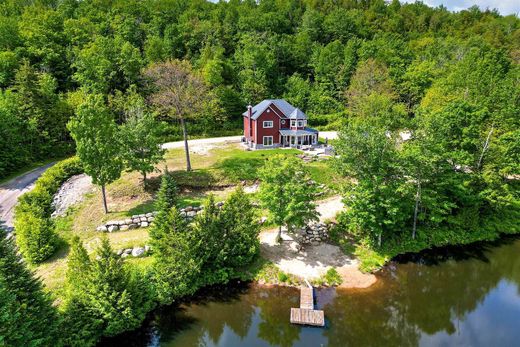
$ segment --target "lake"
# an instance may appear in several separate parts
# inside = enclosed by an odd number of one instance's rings
[[[402,256],[379,273],[377,283],[368,289],[345,290],[326,288],[317,290],[317,308],[325,310],[326,328],[299,327],[289,324],[290,307],[299,307],[299,289],[283,287],[263,287],[250,284],[235,284],[231,286],[207,289],[190,302],[157,310],[139,330],[103,341],[101,345],[188,347],[193,346],[449,346],[520,346],[520,238],[506,238],[496,243],[481,243],[464,247],[445,248],[409,256]]]

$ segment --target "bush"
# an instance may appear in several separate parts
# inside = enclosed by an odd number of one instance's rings
[[[324,276],[324,278],[326,282],[329,286],[336,286],[341,284],[343,280],[342,279],[340,275],[335,268],[330,268],[326,273]]]
[[[14,221],[17,245],[26,260],[31,263],[39,263],[49,258],[55,252],[57,245],[57,239],[54,222],[51,218],[53,197],[63,183],[72,176],[82,172],[81,163],[77,157],[72,157],[58,163],[46,171],[36,182],[33,190],[21,196],[15,211]]]

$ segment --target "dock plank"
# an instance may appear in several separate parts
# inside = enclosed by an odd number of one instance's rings
[[[290,322],[294,324],[308,325],[313,326],[325,326],[324,315],[324,311],[320,310],[307,309],[297,308],[291,308],[291,313]]]
[[[313,326],[325,326],[324,311],[314,309],[314,292],[312,287],[308,285],[309,286],[300,288],[300,308],[291,308],[290,317],[290,323],[297,324]]]
[[[300,308],[307,309],[314,309],[313,288],[311,287],[303,287],[305,288],[301,288],[300,297]]]

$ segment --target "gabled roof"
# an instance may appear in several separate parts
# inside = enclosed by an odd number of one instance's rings
[[[296,115],[299,115],[299,118],[292,118],[295,119],[307,119],[306,115],[300,110],[296,108],[286,101],[282,99],[267,99],[252,107],[252,119],[256,120],[272,103],[283,113],[285,117],[290,118],[290,115],[296,111]],[[243,113],[243,116],[248,116],[247,111]]]
[[[288,118],[293,119],[307,119],[307,117],[299,108],[295,108],[293,112],[290,114]]]

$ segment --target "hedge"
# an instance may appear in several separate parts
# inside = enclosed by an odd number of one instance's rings
[[[58,238],[55,232],[55,226],[51,215],[53,211],[52,204],[53,198],[56,193],[64,182],[72,176],[79,174],[83,172],[82,166],[78,157],[73,157],[59,162],[47,170],[36,182],[33,190],[21,196],[15,209],[14,223],[15,229],[16,241],[20,251],[28,262],[33,263],[39,263],[49,258],[56,250]]]

